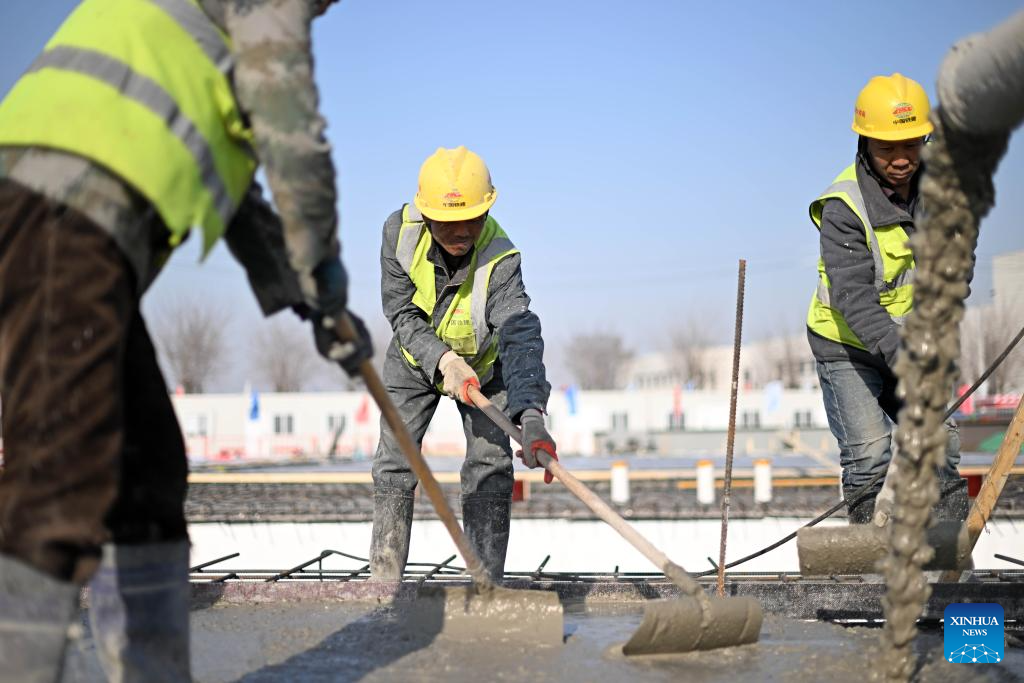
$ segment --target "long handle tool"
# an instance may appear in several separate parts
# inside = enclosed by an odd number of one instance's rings
[[[1019,404],[985,479],[968,515],[966,526],[968,538],[968,554],[972,552],[996,504],[1024,442],[1024,399]],[[940,580],[947,582],[955,582],[960,578],[960,572],[955,570],[944,572]]]
[[[536,452],[539,462],[601,519],[610,525],[628,542],[656,566],[689,597],[649,601],[645,605],[645,615],[642,624],[622,650],[628,655],[672,653],[711,649],[752,643],[758,640],[763,619],[762,608],[756,600],[748,597],[709,598],[701,586],[680,566],[673,562],[557,461],[541,450]],[[511,438],[524,447],[521,430],[474,386],[468,390],[471,401]]]
[[[424,587],[419,590],[410,615],[422,627],[436,627],[439,621],[444,632],[457,638],[476,638],[492,635],[504,640],[513,639],[536,644],[561,644],[563,640],[563,611],[557,594],[550,591],[505,589],[494,584],[460,526],[438,483],[407,429],[378,374],[368,359],[361,363],[360,372],[368,390],[395,436],[402,451],[463,558],[474,583],[471,587],[444,588]],[[348,316],[344,315],[338,321],[338,336],[344,340],[357,339],[357,334]]]

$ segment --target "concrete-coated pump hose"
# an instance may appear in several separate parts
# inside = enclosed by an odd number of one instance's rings
[[[956,43],[944,60],[940,68],[937,85],[937,93],[945,121],[960,132],[981,136],[1009,133],[1024,120],[1024,9],[987,33],[971,35]]]

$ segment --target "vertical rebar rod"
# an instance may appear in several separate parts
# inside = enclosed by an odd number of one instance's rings
[[[717,581],[717,595],[724,598],[725,592],[724,588],[728,522],[730,504],[731,482],[734,448],[737,398],[738,390],[744,295],[746,261],[740,258],[739,264],[732,375],[729,418],[727,438],[726,457],[723,493],[721,505],[721,523],[720,546]]]

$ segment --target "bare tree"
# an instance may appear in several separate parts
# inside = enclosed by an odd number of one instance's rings
[[[979,377],[1005,348],[1019,330],[1020,318],[1004,305],[992,305],[969,309],[961,325],[961,372],[963,381],[970,382]],[[1011,352],[987,379],[987,394],[997,394],[1020,388],[1024,369],[1024,351],[1018,348]]]
[[[187,393],[202,393],[221,370],[226,357],[227,347],[225,335],[226,313],[218,306],[204,299],[195,298],[190,300],[180,300],[168,306],[157,327],[157,342],[175,382]]]
[[[318,371],[317,354],[308,323],[300,324],[298,320],[289,320],[279,317],[263,324],[253,337],[252,353],[250,359],[254,366],[253,375],[265,381],[273,392],[297,392],[302,390]]]
[[[625,349],[622,337],[616,333],[595,332],[575,335],[571,338],[566,348],[568,368],[581,389],[613,389],[618,387],[621,371],[633,353]]]
[[[712,343],[712,333],[704,322],[693,316],[670,332],[670,359],[676,375],[684,379],[684,384],[691,384],[696,389],[711,388],[713,368],[708,351]]]
[[[801,363],[811,357],[807,345],[798,334],[793,334],[787,330],[781,330],[773,347],[772,359],[774,363],[774,379],[781,380],[786,389],[799,389],[801,384],[801,376],[800,369]]]

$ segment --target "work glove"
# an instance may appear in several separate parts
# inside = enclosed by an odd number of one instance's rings
[[[522,429],[522,442],[523,450],[516,453],[527,467],[531,468],[542,467],[535,453],[539,450],[545,451],[553,460],[558,460],[555,443],[545,426],[542,412],[534,408],[530,408],[523,411],[520,418],[520,422]],[[554,477],[545,467],[544,480],[545,484],[550,484]]]
[[[347,273],[338,256],[333,256],[325,259],[312,271],[312,286],[315,291],[312,294],[308,293],[308,284],[305,291],[310,308],[314,311],[333,318],[338,316],[347,308],[347,290],[348,282]]]
[[[443,374],[443,390],[447,395],[457,399],[468,405],[473,405],[468,394],[468,387],[472,385],[479,389],[480,383],[475,371],[467,364],[465,360],[454,351],[450,350],[441,356],[438,365],[438,370]]]
[[[320,354],[329,361],[337,362],[351,378],[358,375],[361,362],[372,357],[373,353],[372,341],[364,322],[358,316],[342,309],[342,315],[347,315],[358,336],[353,340],[342,340],[339,335],[336,318],[318,311],[311,316],[315,344]]]

